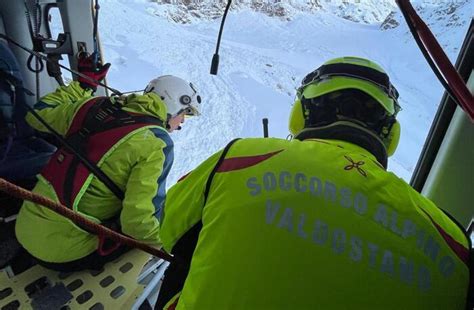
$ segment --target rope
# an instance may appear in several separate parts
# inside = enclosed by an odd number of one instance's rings
[[[43,206],[67,218],[79,226],[87,228],[90,231],[100,236],[104,236],[116,242],[135,248],[139,249],[152,255],[170,262],[175,261],[174,257],[167,253],[124,235],[116,232],[104,226],[95,223],[87,219],[63,205],[47,198],[22,188],[9,182],[4,179],[0,178],[0,191],[17,198],[30,201]]]

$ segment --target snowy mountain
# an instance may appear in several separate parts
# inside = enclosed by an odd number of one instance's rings
[[[352,21],[368,23],[383,21],[388,14],[395,8],[395,2],[392,0],[366,0],[362,1],[332,0],[291,0],[287,1],[277,0],[236,0],[232,2],[231,10],[235,12],[249,10],[285,20],[291,20],[298,12],[313,13],[320,11],[330,12],[338,16]],[[219,1],[199,0],[195,1],[185,0],[151,0],[161,6],[152,11],[156,15],[168,18],[170,20],[181,23],[189,23],[194,22],[199,19],[215,19],[221,17],[227,1]]]
[[[172,134],[175,144],[175,162],[168,185],[174,184],[178,177],[189,171],[214,152],[223,147],[233,138],[262,136],[261,120],[264,116],[270,119],[270,136],[286,138],[288,134],[287,125],[288,113],[294,100],[295,90],[304,76],[328,59],[347,55],[367,57],[381,64],[387,71],[401,95],[399,100],[404,110],[398,115],[402,126],[401,142],[396,154],[389,160],[389,169],[406,180],[410,178],[443,92],[442,88],[418,49],[393,1],[389,0],[331,1],[327,0],[254,1],[248,0],[236,1],[228,16],[220,51],[220,68],[217,76],[210,76],[209,70],[225,2],[178,0],[158,1],[140,0],[101,0],[100,32],[106,60],[113,63],[107,81],[112,87],[125,91],[141,89],[154,77],[165,74],[173,74],[192,81],[198,88],[203,98],[202,116],[187,120],[181,131]],[[472,0],[446,1],[413,1],[446,49],[451,61],[455,59],[474,9]]]
[[[459,41],[464,36],[471,19],[474,15],[474,1],[470,0],[444,1],[435,1],[425,0],[423,1],[414,1],[414,6],[418,13],[435,34],[442,45],[447,51],[448,55],[454,61],[453,57],[460,47]],[[385,30],[391,30],[404,32],[406,39],[411,40],[413,39],[407,28],[401,12],[397,10],[393,10],[382,23],[381,28]],[[403,24],[402,28],[399,24]]]
[[[231,11],[238,12],[249,10],[285,20],[291,20],[299,13],[314,13],[320,11],[328,12],[342,18],[356,22],[371,24],[385,21],[390,16],[387,22],[391,20],[399,22],[398,8],[394,0],[289,0],[285,1],[279,0],[234,0],[231,7]],[[221,18],[227,1],[199,0],[148,0],[159,6],[149,9],[151,13],[178,23],[190,23],[205,19],[209,20]],[[419,13],[425,18],[432,21],[428,24],[443,25],[447,27],[456,26],[466,22],[458,13],[469,12],[465,6],[469,4],[470,0],[453,0],[447,1],[425,0],[413,0],[412,2]]]

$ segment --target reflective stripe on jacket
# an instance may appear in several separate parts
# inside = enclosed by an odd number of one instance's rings
[[[203,199],[207,181],[218,161],[222,151],[213,155],[168,191],[160,235],[165,249],[171,251],[182,237],[192,228],[202,226],[186,280],[178,302],[177,309],[417,309],[463,309],[466,301],[469,274],[467,265],[469,242],[463,231],[429,200],[423,197],[402,180],[384,169],[369,152],[355,145],[341,141],[312,139],[303,141],[272,139],[242,139],[233,145],[213,176],[206,204]]]
[[[159,227],[158,216],[165,198],[166,179],[173,161],[173,143],[165,129],[157,126],[146,126],[131,132],[112,147],[101,160],[98,165],[125,193],[125,198],[121,203],[108,188],[94,176],[89,176],[83,191],[79,194],[80,200],[76,202],[75,209],[90,219],[98,222],[120,215],[121,228],[124,233],[136,239],[155,245],[160,245],[158,231]],[[16,233],[19,241],[32,255],[44,261],[57,263],[75,260],[85,256],[96,250],[99,238],[84,231],[62,216],[30,202],[25,202],[20,211],[16,226]],[[84,90],[74,81],[69,86],[61,87],[55,92],[44,97],[35,107],[39,114],[55,129],[63,135],[66,133],[76,113],[83,104],[92,98],[90,92]],[[166,107],[159,97],[152,93],[145,95],[132,95],[126,98],[124,110],[162,119],[166,119]],[[41,175],[33,191],[58,201],[57,196],[52,186]],[[36,129],[47,132],[45,128],[29,114],[26,120]]]

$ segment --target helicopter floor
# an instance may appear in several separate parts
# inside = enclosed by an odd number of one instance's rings
[[[0,310],[27,309],[89,309],[93,310],[108,309],[138,309],[145,299],[158,287],[167,264],[161,260],[151,259],[149,255],[138,250],[131,250],[116,260],[105,265],[104,269],[100,271],[86,271],[71,273],[65,273],[49,270],[41,266],[36,265],[20,274],[10,277],[8,267],[0,271]]]

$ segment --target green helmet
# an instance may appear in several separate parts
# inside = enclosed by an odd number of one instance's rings
[[[354,57],[344,57],[331,60],[325,63],[319,68],[306,76],[300,89],[301,95],[310,98],[318,97],[338,90],[351,88],[360,90],[366,93],[378,101],[384,108],[388,112],[392,115],[398,113],[399,107],[397,100],[398,98],[398,93],[394,87],[390,84],[389,79],[384,70],[378,64],[366,59]],[[324,73],[330,78],[324,80]],[[328,68],[326,73],[320,68]],[[331,69],[332,66],[339,66],[339,68]],[[319,78],[323,78],[318,82],[314,81]],[[319,73],[319,77],[315,75]]]
[[[387,74],[379,65],[367,59],[356,57],[341,57],[326,62],[322,66],[310,73],[303,79],[301,87],[297,90],[297,99],[290,114],[289,125],[290,132],[297,137],[306,129],[314,130],[332,125],[331,129],[338,125],[356,128],[359,132],[363,130],[374,136],[381,141],[386,153],[390,156],[395,150],[399,139],[400,127],[395,118],[400,109],[398,102],[398,92],[390,82]]]

